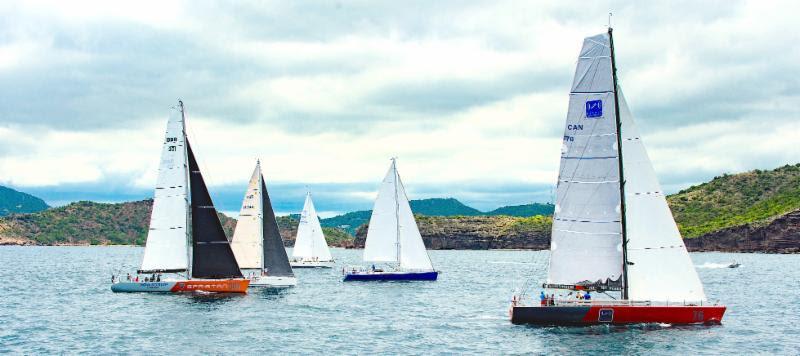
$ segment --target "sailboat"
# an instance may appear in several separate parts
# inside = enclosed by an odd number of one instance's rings
[[[334,264],[329,248],[326,241],[314,206],[312,200],[310,191],[308,192],[305,201],[301,214],[292,255],[293,259],[290,263],[293,268],[332,268]]]
[[[252,174],[243,200],[237,225],[231,240],[231,245],[237,261],[250,280],[250,287],[284,288],[297,285],[297,281],[289,264],[288,257],[281,238],[274,213],[261,170],[260,161],[258,161]]]
[[[617,79],[612,30],[609,26],[608,32],[584,39],[572,85],[562,149],[552,230],[547,280],[534,306],[529,304],[524,291],[512,298],[511,322],[516,324],[571,325],[654,323],[680,324],[719,324],[727,307],[708,303],[703,287],[678,230]]]
[[[113,281],[111,288],[113,292],[207,292],[246,293],[249,282],[241,273],[221,224],[186,134],[184,103],[179,101],[178,106],[169,118],[162,153],[147,239],[141,266],[136,275]]]
[[[373,263],[372,268],[349,267],[343,271],[345,281],[404,280],[416,280],[435,281],[439,274],[433,267],[419,231],[408,201],[405,190],[396,167],[396,158],[392,158],[392,163],[380,187],[371,215],[363,256],[363,261]],[[376,268],[374,263],[390,264],[388,269]]]

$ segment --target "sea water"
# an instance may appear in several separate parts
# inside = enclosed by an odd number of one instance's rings
[[[0,247],[0,352],[29,353],[143,353],[342,354],[506,354],[510,353],[719,354],[779,353],[794,354],[800,352],[800,264],[799,255],[693,253],[693,259],[711,301],[719,300],[729,307],[721,326],[698,326],[642,325],[626,327],[535,327],[510,324],[507,312],[512,294],[528,280],[537,285],[546,273],[547,251],[429,251],[435,266],[442,272],[437,282],[341,282],[341,266],[360,263],[361,250],[332,249],[339,267],[331,269],[296,270],[298,286],[281,292],[252,290],[241,296],[148,294],[117,294],[110,292],[111,274],[136,270],[144,249],[135,247]],[[743,264],[739,269],[724,268],[733,259]],[[529,297],[536,297],[538,290],[533,289]]]

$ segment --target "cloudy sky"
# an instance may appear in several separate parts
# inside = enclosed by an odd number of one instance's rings
[[[310,1],[240,2],[236,5],[211,2],[10,1],[0,3],[0,184],[39,195],[55,206],[76,200],[123,201],[151,197],[168,109],[181,97],[187,106],[189,134],[217,204],[224,211],[237,211],[256,158],[260,158],[277,212],[299,211],[307,185],[313,191],[318,209],[328,214],[369,207],[392,156],[399,156],[399,168],[411,198],[454,197],[482,210],[504,205],[548,201],[556,178],[569,88],[582,38],[605,31],[611,10],[620,80],[665,191],[672,192],[723,174],[800,162],[800,33],[796,25],[797,3],[764,1],[677,2],[579,1],[526,2],[520,1]]]

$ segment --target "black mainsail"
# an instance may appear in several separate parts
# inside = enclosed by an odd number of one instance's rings
[[[269,276],[291,277],[294,276],[293,271],[289,263],[288,257],[281,238],[275,216],[267,190],[262,175],[261,180],[261,189],[263,216],[263,257],[262,261],[264,270],[266,270]]]
[[[243,278],[227,238],[225,234],[190,145],[188,139],[186,141],[189,165],[189,176],[191,191],[191,202],[192,240],[193,246],[192,257],[192,278]]]

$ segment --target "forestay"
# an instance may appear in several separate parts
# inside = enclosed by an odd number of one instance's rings
[[[257,163],[249,182],[248,187],[243,200],[239,216],[233,236],[231,240],[231,246],[240,268],[245,269],[260,269],[262,265],[262,222],[263,218],[261,192],[260,187],[261,181],[261,174],[260,163]]]
[[[293,251],[293,257],[296,259],[311,259],[315,258],[321,261],[330,261],[332,258],[321,227],[320,222],[311,198],[311,194],[309,192],[306,197],[303,209],[301,213],[297,234]]]
[[[188,268],[187,203],[187,188],[186,153],[184,127],[184,119],[180,108],[173,108],[168,120],[165,137],[163,144],[147,239],[141,267],[141,271],[184,271]]]
[[[621,89],[618,89],[622,138],[623,142],[623,162],[625,181],[625,192],[627,232],[627,259],[629,263],[627,270],[627,277],[629,288],[629,299],[667,302],[694,302],[706,300],[703,287],[681,237],[642,141]]]
[[[583,282],[602,282],[619,280],[622,274],[622,253],[619,172],[613,86],[609,41],[607,33],[585,39],[580,54],[571,91],[562,149],[557,189],[557,198],[553,220],[548,282],[552,284],[577,284]]]

